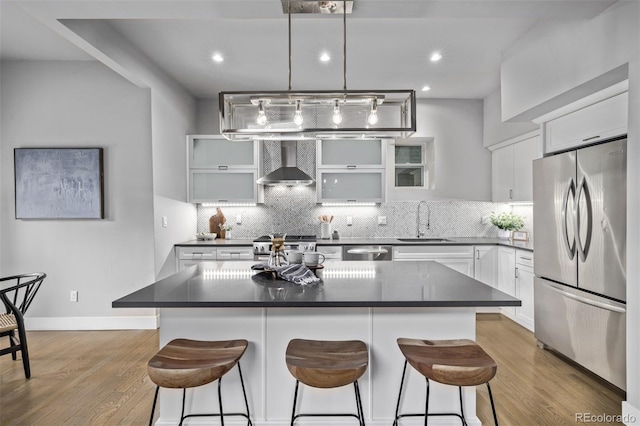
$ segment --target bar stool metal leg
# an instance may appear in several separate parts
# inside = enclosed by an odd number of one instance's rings
[[[398,420],[399,416],[398,416],[401,399],[403,386],[404,381],[407,367],[407,362],[405,359],[402,375],[397,403],[395,414],[395,416],[393,426],[398,426]]]
[[[495,426],[498,426],[498,421],[493,398],[489,382],[486,383],[487,386],[490,399],[491,405],[494,421]]]
[[[149,422],[149,426],[152,426],[153,422],[154,414],[158,396],[159,390],[159,386],[156,386],[156,388],[153,403]]]
[[[296,409],[297,399],[298,394],[299,382],[297,379],[296,382],[294,394],[294,398],[292,414],[291,422],[291,426],[294,426],[294,424],[296,417],[295,413]]]
[[[220,416],[221,426],[224,426],[224,417],[222,401],[221,382],[222,378],[221,376],[218,380],[218,394],[219,410]]]
[[[237,366],[238,370],[242,389],[243,393],[244,399],[247,415],[247,419],[248,421],[247,426],[251,426],[252,424],[251,420],[250,419],[250,414],[247,396],[243,379],[240,363],[238,361]]]

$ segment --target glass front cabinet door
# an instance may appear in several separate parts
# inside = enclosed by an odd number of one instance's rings
[[[256,203],[261,202],[261,189],[256,182],[259,177],[260,166],[259,141],[230,141],[218,135],[191,135],[187,137],[188,147],[188,162],[189,172],[188,193],[189,203]]]
[[[316,186],[318,203],[334,202],[371,202],[380,203],[385,201],[386,173],[385,169],[386,159],[386,140],[382,139],[373,140],[341,139],[318,140],[317,147],[317,181]]]

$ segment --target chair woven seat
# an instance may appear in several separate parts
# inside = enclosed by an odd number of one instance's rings
[[[15,317],[13,314],[0,314],[0,332],[4,332],[12,330],[16,330],[18,327]]]

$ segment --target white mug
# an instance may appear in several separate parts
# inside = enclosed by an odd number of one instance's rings
[[[303,261],[306,266],[317,266],[322,264],[325,260],[325,256],[321,253],[308,251],[309,252],[304,252],[303,257]],[[320,261],[320,257],[322,258]]]
[[[301,264],[303,260],[303,251],[291,250],[287,252],[287,257],[290,264]]]

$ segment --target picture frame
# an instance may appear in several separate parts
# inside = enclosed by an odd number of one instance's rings
[[[512,240],[517,241],[528,241],[528,232],[526,231],[513,231],[512,234]]]
[[[104,219],[104,181],[103,148],[14,148],[15,199],[15,219]]]

